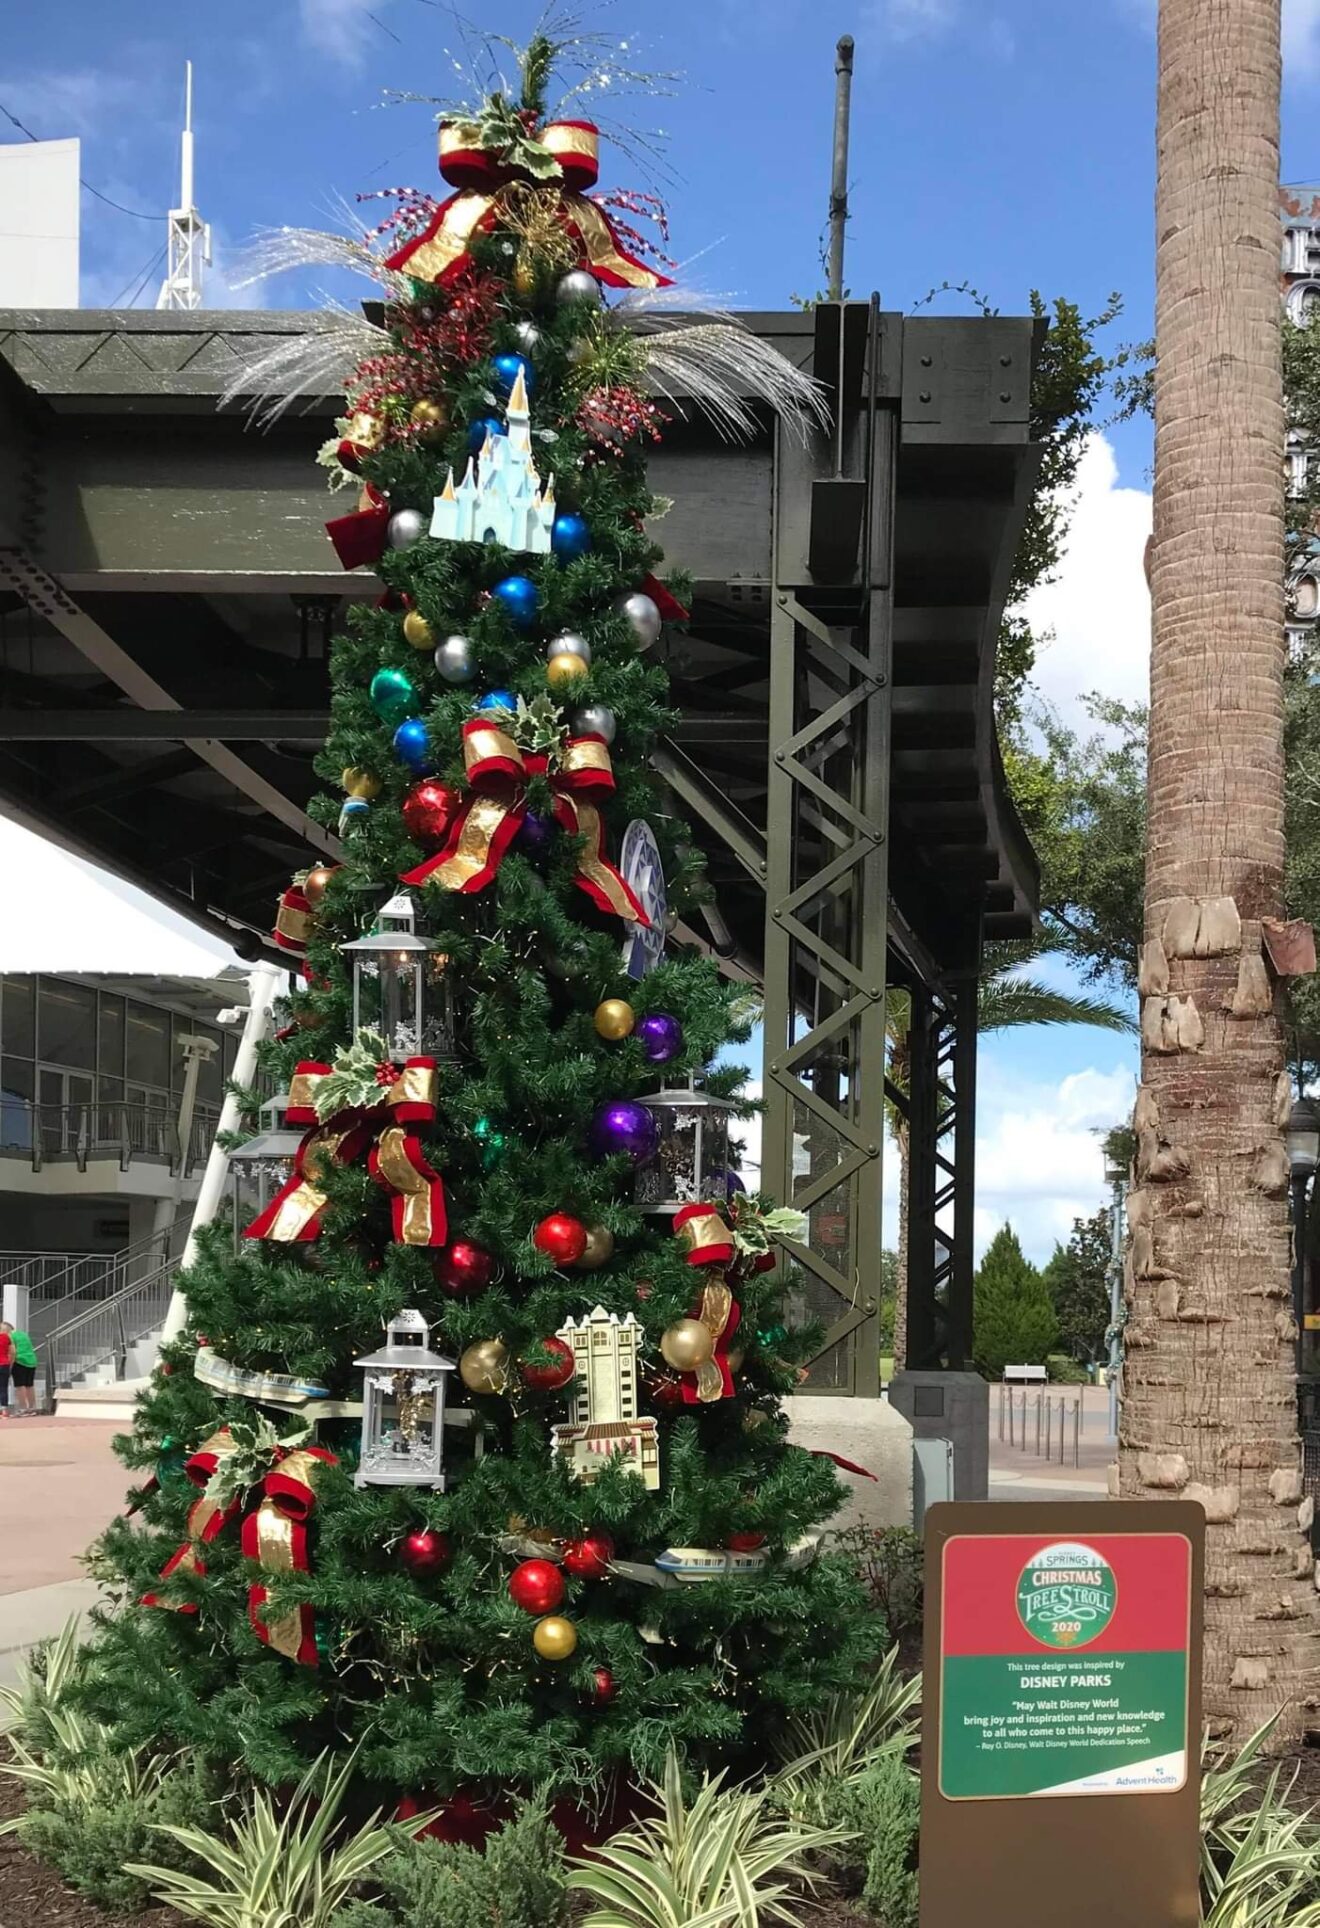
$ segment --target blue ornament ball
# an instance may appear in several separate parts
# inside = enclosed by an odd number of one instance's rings
[[[393,741],[394,752],[409,769],[419,774],[427,772],[434,768],[428,731],[424,722],[419,719],[411,718],[400,723],[394,734]]]
[[[514,353],[504,353],[493,358],[492,365],[497,385],[506,394],[512,393],[520,371],[529,397],[535,387],[535,371],[525,357]]]
[[[471,423],[467,432],[467,442],[469,450],[474,453],[479,453],[484,446],[488,436],[503,437],[506,432],[504,425],[494,416],[477,419]]]
[[[552,551],[561,562],[570,562],[588,553],[592,546],[590,529],[584,517],[575,513],[565,512],[556,516],[552,527],[551,540]]]
[[[525,576],[512,576],[504,579],[495,586],[493,594],[502,604],[517,628],[527,630],[535,623],[540,605],[540,593],[535,583]]]
[[[513,693],[505,689],[498,689],[489,692],[478,698],[475,707],[479,713],[488,714],[502,713],[511,716],[517,715],[517,699]]]

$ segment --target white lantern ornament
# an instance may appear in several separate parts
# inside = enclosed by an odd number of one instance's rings
[[[401,1310],[388,1326],[386,1346],[354,1362],[365,1375],[359,1466],[355,1478],[355,1486],[404,1486],[445,1490],[444,1453],[445,1398],[448,1375],[455,1370],[455,1362],[429,1350],[429,1325],[419,1310]]]
[[[415,905],[409,893],[399,892],[380,909],[373,931],[340,947],[341,953],[351,960],[353,977],[352,1027],[355,1038],[364,1028],[384,1038],[388,1060],[396,1062],[421,1054],[445,1062],[456,1057],[453,994],[443,955],[435,955],[432,943],[417,933]]]
[[[290,1098],[287,1092],[268,1099],[260,1108],[261,1127],[256,1135],[231,1151],[229,1161],[232,1182],[235,1250],[241,1250],[243,1228],[267,1208],[275,1194],[292,1175],[296,1155],[303,1141],[304,1132],[288,1127],[285,1121]]]

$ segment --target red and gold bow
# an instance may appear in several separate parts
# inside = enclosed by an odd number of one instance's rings
[[[698,1304],[691,1315],[707,1327],[714,1342],[714,1355],[691,1372],[679,1375],[684,1404],[711,1403],[733,1395],[734,1387],[728,1357],[730,1345],[741,1321],[740,1308],[727,1284],[722,1281],[703,1286]]]
[[[271,935],[273,943],[282,950],[300,959],[305,957],[307,944],[313,927],[313,909],[301,886],[292,882],[280,897],[276,920]]]
[[[295,1157],[293,1173],[267,1207],[246,1228],[243,1236],[281,1243],[303,1243],[318,1238],[327,1197],[320,1183],[328,1163],[352,1164],[366,1152],[370,1174],[391,1196],[394,1239],[410,1245],[443,1246],[449,1234],[442,1178],[429,1166],[412,1125],[435,1121],[438,1076],[433,1058],[409,1058],[395,1082],[382,1092],[381,1102],[367,1108],[346,1108],[322,1123],[314,1107],[315,1089],[333,1067],[307,1060],[299,1065],[291,1083],[286,1122],[309,1126]]]
[[[388,502],[375,488],[368,484],[361,490],[357,510],[327,522],[326,530],[343,568],[348,569],[378,562],[386,549],[391,511]]]
[[[242,1551],[270,1574],[309,1571],[308,1522],[317,1502],[313,1483],[320,1463],[336,1463],[335,1455],[317,1446],[290,1451],[262,1481],[260,1504],[242,1522]],[[268,1588],[258,1581],[248,1588],[248,1619],[258,1638],[288,1658],[309,1666],[317,1665],[314,1608],[303,1603],[272,1622],[261,1617],[268,1596]]]
[[[403,882],[416,885],[434,878],[446,890],[477,893],[492,881],[527,812],[525,779],[546,774],[550,764],[546,755],[523,751],[506,731],[483,715],[463,725],[465,767],[471,794],[440,851],[401,877]],[[582,838],[576,882],[599,908],[649,928],[649,919],[619,871],[604,854],[604,827],[594,799],[611,794],[615,786],[609,749],[601,736],[588,734],[566,740],[549,775],[556,820],[569,833]]]
[[[336,1456],[323,1447],[307,1447],[286,1454],[260,1484],[260,1504],[242,1523],[242,1549],[270,1574],[308,1571],[307,1522],[315,1506],[313,1482],[320,1464],[337,1464]],[[162,1582],[181,1572],[202,1577],[207,1570],[199,1549],[215,1540],[240,1511],[244,1501],[237,1495],[223,1505],[206,1497],[205,1489],[221,1459],[235,1450],[228,1428],[217,1430],[184,1464],[185,1476],[203,1492],[188,1510],[186,1539],[160,1570]],[[269,1594],[265,1585],[254,1582],[248,1590],[248,1617],[259,1638],[289,1658],[310,1666],[317,1663],[313,1608],[303,1604],[269,1625],[258,1614]],[[172,1600],[152,1590],[143,1596],[140,1604],[193,1616],[199,1611],[197,1602]]]
[[[469,123],[447,122],[440,129],[439,165],[442,176],[459,190],[438,208],[426,227],[388,257],[386,267],[421,280],[444,284],[466,260],[473,236],[495,224],[499,189],[514,181],[534,178],[518,166],[516,151],[482,147],[478,128]],[[598,175],[598,129],[587,121],[567,121],[549,124],[526,140],[550,153],[557,165],[557,178],[544,183],[546,191],[557,194],[559,223],[579,247],[578,263],[610,287],[650,289],[671,285],[669,278],[640,261],[625,248],[605,209],[581,190],[594,185]]]
[[[698,1266],[711,1264],[728,1265],[734,1259],[735,1247],[733,1235],[715,1204],[694,1203],[684,1207],[673,1216],[673,1231],[684,1247],[687,1263]]]

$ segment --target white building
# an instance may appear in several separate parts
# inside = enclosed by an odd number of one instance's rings
[[[435,539],[498,544],[514,551],[546,554],[550,551],[555,508],[553,475],[543,489],[533,458],[528,397],[521,369],[509,397],[506,435],[488,435],[478,458],[470,458],[462,482],[456,487],[452,468],[441,496],[435,497],[430,534]]]
[[[80,143],[77,138],[52,141],[13,141],[0,147],[0,309],[77,308],[79,304],[80,229]]]

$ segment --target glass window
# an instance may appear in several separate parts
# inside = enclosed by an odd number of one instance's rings
[[[33,1095],[34,1083],[34,1068],[30,1059],[4,1057],[0,1062],[0,1143],[9,1148],[31,1149],[31,1120],[27,1104]]]
[[[35,1015],[34,980],[31,976],[8,975],[0,985],[0,1021],[3,1033],[3,1050],[6,1054],[29,1058],[35,1058]]]
[[[129,1000],[126,1013],[126,1074],[131,1081],[168,1090],[170,1082],[170,1015]]]
[[[124,1068],[124,1000],[101,992],[99,999],[98,1070],[105,1078],[122,1079]]]
[[[96,992],[88,987],[66,983],[56,979],[40,978],[39,983],[38,1014],[39,1056],[48,1063],[90,1070],[95,1070],[96,1026]]]
[[[215,1108],[222,1102],[223,1064],[219,1035],[208,1027],[198,1026],[198,1034],[206,1037],[215,1043],[217,1048],[213,1056],[201,1064],[198,1082],[198,1101]]]

